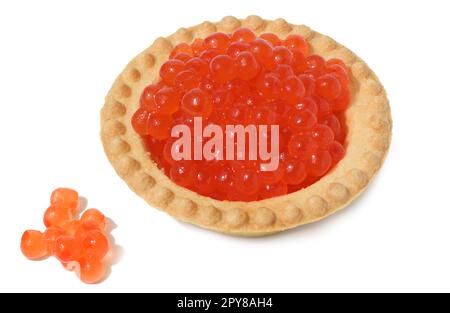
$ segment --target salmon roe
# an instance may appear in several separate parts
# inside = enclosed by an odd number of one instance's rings
[[[93,209],[89,209],[84,212],[79,219],[75,218],[77,214],[79,200],[78,193],[74,190],[66,188],[59,188],[52,193],[50,201],[51,205],[46,211],[44,215],[44,223],[47,228],[44,233],[34,230],[28,230],[24,232],[21,241],[21,250],[25,257],[31,260],[38,260],[53,256],[57,258],[64,266],[68,270],[76,269],[78,275],[83,282],[88,283],[97,283],[101,281],[105,278],[106,269],[105,264],[105,257],[111,248],[106,230],[107,222],[106,218],[99,210]]]
[[[345,112],[350,102],[351,73],[343,61],[338,59],[326,60],[319,55],[311,54],[308,43],[302,36],[294,34],[281,38],[272,33],[257,35],[248,28],[239,28],[231,34],[215,33],[203,39],[195,39],[192,44],[182,43],[174,47],[169,59],[160,67],[160,80],[144,88],[140,100],[140,106],[131,120],[133,128],[141,137],[153,161],[177,184],[205,196],[220,200],[245,201],[255,201],[284,195],[309,186],[328,173],[345,155],[346,126],[345,121]],[[218,125],[225,135],[226,125],[279,125],[279,165],[275,170],[264,171],[265,164],[259,154],[256,159],[250,159],[248,152],[243,160],[224,158],[226,148],[214,151],[215,159],[175,160],[172,156],[173,149],[177,149],[171,130],[176,125],[186,125],[194,135],[194,121],[195,117],[201,117],[203,130],[207,125]],[[191,148],[195,145],[196,136],[191,135]],[[223,137],[223,147],[227,146]]]

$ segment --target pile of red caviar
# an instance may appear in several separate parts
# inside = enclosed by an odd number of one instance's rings
[[[107,222],[105,216],[99,211],[95,209],[89,209],[84,212],[80,219],[76,219],[79,199],[78,194],[75,190],[64,188],[59,188],[54,191],[51,196],[50,206],[46,211],[44,215],[45,232],[41,232],[36,230],[28,230],[24,232],[21,241],[21,249],[23,254],[30,260],[39,260],[44,259],[50,256],[55,256],[63,265],[68,270],[75,269],[81,280],[86,283],[97,283],[104,279],[106,271],[105,265],[103,260],[109,250],[109,241],[106,232],[106,226]]]
[[[241,28],[231,34],[215,33],[203,39],[195,39],[192,44],[182,43],[174,48],[169,59],[160,67],[160,81],[144,88],[140,100],[140,107],[132,118],[132,124],[136,132],[142,137],[153,160],[175,183],[206,196],[221,200],[251,201],[280,196],[309,186],[322,177],[344,157],[346,134],[344,112],[350,101],[350,73],[344,62],[338,59],[324,60],[321,56],[309,53],[309,46],[302,36],[292,34],[283,39],[269,32],[258,37],[249,29]],[[219,125],[225,132],[225,125],[280,125],[280,165],[276,171],[266,172],[262,170],[261,160],[251,161],[221,160],[205,161],[174,161],[170,153],[174,138],[170,138],[171,128],[175,125],[184,124],[192,127],[194,117],[203,117],[203,128],[210,124]]]

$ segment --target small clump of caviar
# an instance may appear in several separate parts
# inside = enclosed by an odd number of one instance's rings
[[[175,183],[205,196],[220,200],[245,201],[255,201],[284,195],[309,186],[328,173],[345,155],[346,130],[344,113],[350,102],[350,71],[343,61],[338,59],[325,59],[310,52],[309,45],[301,35],[292,34],[280,39],[276,34],[265,33],[258,36],[248,28],[239,28],[230,34],[214,33],[203,39],[196,38],[191,44],[182,43],[173,48],[169,58],[160,68],[160,80],[144,89],[140,99],[140,105],[131,121],[135,131],[141,136],[153,160]],[[216,124],[225,132],[225,125],[280,125],[280,163],[279,168],[272,172],[263,171],[263,160],[173,160],[170,152],[172,147],[171,128],[182,123],[192,129],[194,117],[203,117],[203,125]]]
[[[56,257],[63,265],[67,269],[71,270],[75,269],[78,275],[83,282],[91,284],[97,283],[105,279],[106,271],[105,257],[110,250],[110,245],[107,230],[107,219],[98,209],[89,209],[84,212],[78,220],[76,217],[78,213],[79,201],[78,193],[74,190],[66,188],[59,188],[54,191],[51,196],[49,208],[45,211],[44,218],[44,224],[47,229],[43,232],[35,230],[28,230],[23,233],[21,241],[21,250],[25,257],[31,260],[41,260],[51,256]]]

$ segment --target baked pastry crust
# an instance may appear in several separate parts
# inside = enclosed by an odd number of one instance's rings
[[[312,30],[306,26],[290,24],[281,18],[270,22],[257,16],[250,16],[242,20],[229,16],[216,23],[206,22],[190,28],[182,28],[166,38],[161,37],[155,40],[153,44],[133,59],[118,77],[107,95],[101,114],[101,136],[105,151],[112,165],[133,191],[147,201],[150,205],[166,212],[176,218],[202,227],[230,234],[249,236],[266,235],[285,230],[322,219],[345,207],[363,191],[382,165],[390,145],[392,123],[389,104],[385,90],[376,76],[366,63],[345,47],[337,43],[332,39]],[[351,91],[352,95],[351,103],[346,112],[348,130],[346,155],[331,172],[309,187],[287,195],[260,201],[248,202],[218,201],[198,194],[175,184],[158,168],[148,155],[138,134],[135,133],[131,125],[131,118],[139,104],[139,96],[144,87],[159,80],[159,68],[167,59],[173,47],[180,42],[190,43],[196,38],[203,38],[216,31],[231,32],[239,27],[248,27],[257,34],[272,32],[283,38],[292,33],[300,34],[308,41],[313,53],[318,54],[327,59],[336,57],[342,59],[352,71]]]

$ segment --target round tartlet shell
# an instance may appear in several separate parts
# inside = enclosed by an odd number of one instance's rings
[[[392,123],[389,104],[385,90],[372,70],[357,56],[351,51],[330,38],[312,30],[306,26],[287,23],[284,19],[269,21],[256,16],[250,16],[244,19],[229,16],[216,23],[206,22],[190,28],[182,28],[170,36],[157,38],[152,45],[137,56],[129,63],[115,81],[106,97],[104,106],[101,112],[101,136],[105,151],[112,165],[129,187],[152,206],[164,211],[176,218],[205,228],[230,234],[249,236],[257,236],[270,234],[320,220],[345,207],[363,191],[382,165],[390,144]],[[254,202],[217,201],[176,185],[161,171],[151,159],[145,149],[139,135],[135,133],[131,125],[131,118],[138,107],[140,94],[144,87],[159,80],[159,67],[167,60],[173,47],[177,44],[183,42],[191,43],[195,38],[202,38],[217,31],[229,33],[239,27],[248,27],[257,34],[268,32],[274,33],[283,38],[290,34],[300,34],[308,41],[312,52],[320,55],[326,59],[339,58],[345,62],[352,72],[351,92],[352,96],[351,104],[346,113],[348,131],[346,155],[333,170],[320,180],[309,187],[285,196]]]

